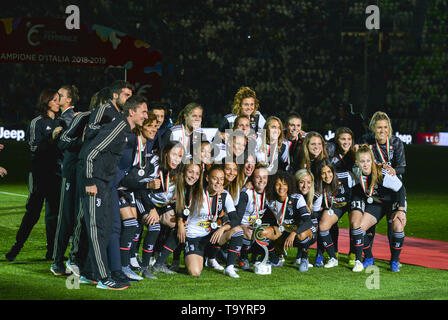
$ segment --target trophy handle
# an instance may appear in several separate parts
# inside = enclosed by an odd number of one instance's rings
[[[255,237],[256,243],[262,247],[265,253],[265,255],[261,263],[261,264],[266,265],[268,258],[268,250],[267,248],[268,244],[267,240],[269,240],[265,237],[261,238],[258,234],[265,230],[263,229],[266,227],[270,225],[268,224],[262,224],[255,229]]]

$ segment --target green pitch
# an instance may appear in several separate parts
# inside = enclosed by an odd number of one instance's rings
[[[0,181],[0,288],[0,299],[119,299],[132,300],[136,299],[179,300],[247,300],[328,299],[332,300],[359,299],[396,299],[403,300],[426,299],[448,299],[448,271],[438,270],[404,264],[399,274],[388,271],[388,261],[376,260],[379,276],[374,282],[373,273],[353,273],[347,264],[347,255],[339,255],[339,266],[331,269],[312,268],[306,273],[301,273],[292,264],[295,257],[296,249],[290,250],[284,268],[274,268],[271,275],[262,276],[249,272],[239,271],[240,279],[233,279],[213,270],[205,269],[199,279],[187,275],[181,262],[181,273],[174,275],[158,275],[158,280],[146,279],[123,291],[100,290],[90,285],[77,285],[73,282],[66,282],[67,277],[55,277],[50,271],[50,261],[45,261],[45,229],[43,213],[40,220],[33,230],[26,244],[14,262],[7,262],[4,256],[14,242],[14,238],[24,212],[27,192],[26,181],[26,153],[19,144],[6,144],[5,153],[0,154],[0,165],[5,167],[9,172],[8,177]],[[441,180],[441,173],[444,169],[443,161],[448,158],[448,148],[419,146],[411,146],[406,148],[408,166],[406,180],[408,195],[408,224],[406,228],[406,235],[416,237],[447,241],[448,217],[447,187]],[[386,234],[386,225],[383,219],[377,229],[379,233]],[[344,215],[340,227],[348,227],[347,219]],[[315,251],[310,249],[310,263],[314,261]]]

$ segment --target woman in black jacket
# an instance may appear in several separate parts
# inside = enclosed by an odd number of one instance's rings
[[[63,127],[63,122],[59,117],[60,106],[59,103],[59,96],[57,90],[51,89],[46,89],[41,92],[37,105],[40,115],[33,119],[30,123],[27,133],[28,144],[31,152],[31,171],[29,174],[29,189],[30,193],[26,205],[26,211],[16,236],[16,241],[9,252],[6,255],[7,260],[12,261],[16,258],[21,249],[28,238],[35,224],[38,222],[44,201],[46,201],[45,214],[47,245],[46,259],[51,260],[53,256],[54,239],[56,230],[59,207],[59,201],[61,178],[61,172],[60,163],[62,155],[57,146],[57,139]],[[53,274],[63,272],[60,270],[52,270]],[[66,268],[62,268],[64,273]]]

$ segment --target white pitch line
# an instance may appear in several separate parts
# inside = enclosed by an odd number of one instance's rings
[[[12,195],[15,196],[28,197],[28,195],[19,194],[6,192],[1,192],[0,190],[0,194]]]

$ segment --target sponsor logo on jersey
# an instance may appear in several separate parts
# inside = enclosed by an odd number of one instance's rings
[[[286,231],[291,232],[295,231],[297,228],[298,227],[292,224],[285,224],[283,225]]]
[[[345,198],[339,198],[334,201],[337,201],[337,203],[333,203],[333,206],[337,208],[341,208],[347,205],[347,202],[343,200],[345,200]]]
[[[249,215],[248,222],[251,224],[255,223],[256,219],[257,221],[257,216],[255,215],[251,215],[250,217]]]
[[[210,221],[201,221],[197,223],[197,226],[205,228],[210,228]]]

